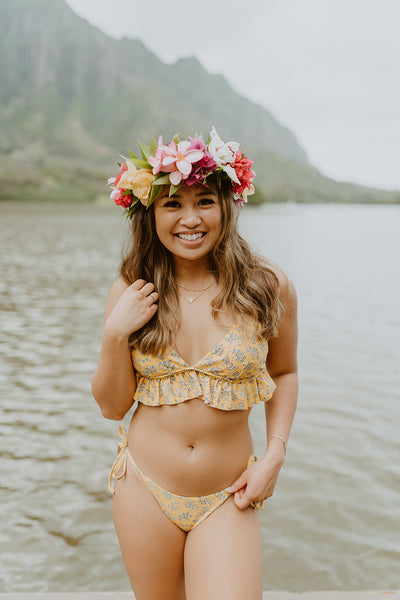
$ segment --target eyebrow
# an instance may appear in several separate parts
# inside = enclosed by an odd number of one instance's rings
[[[213,195],[217,196],[217,193],[210,189],[206,189],[197,193],[196,196],[204,196],[212,194]]]
[[[202,190],[196,193],[196,197],[208,196],[211,195],[218,196],[216,195],[218,194],[210,189],[208,190]],[[162,198],[163,200],[166,199],[177,198],[181,197],[181,196],[178,189],[178,191],[170,196],[167,195]]]

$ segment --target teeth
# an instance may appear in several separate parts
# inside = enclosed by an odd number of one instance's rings
[[[179,238],[190,241],[192,241],[200,238],[203,237],[203,233],[198,233],[194,234],[177,234]]]

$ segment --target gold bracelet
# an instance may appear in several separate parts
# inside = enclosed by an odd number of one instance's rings
[[[283,444],[284,448],[284,456],[286,456],[286,442],[284,438],[276,434],[274,434],[267,438],[267,445],[272,438],[276,438],[281,440]]]

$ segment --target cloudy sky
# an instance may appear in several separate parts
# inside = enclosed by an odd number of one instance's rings
[[[210,72],[223,74],[239,92],[270,110],[278,120],[290,128],[307,151],[310,161],[326,175],[339,179],[390,189],[400,189],[400,0],[236,0],[202,0],[198,2],[183,0],[67,0],[68,4],[80,15],[112,36],[139,38],[164,61],[173,62],[181,57],[195,55]]]

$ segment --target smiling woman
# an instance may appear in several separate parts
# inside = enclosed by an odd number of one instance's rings
[[[114,520],[125,564],[137,600],[162,598],[166,600],[229,599],[262,600],[262,554],[260,524],[257,511],[272,494],[284,457],[297,400],[297,339],[296,296],[292,283],[276,265],[252,253],[237,229],[238,208],[254,190],[252,162],[242,154],[238,142],[223,143],[213,127],[208,146],[201,138],[175,139],[166,146],[161,139],[141,148],[142,159],[132,154],[116,178],[109,181],[114,187],[111,197],[124,208],[132,224],[130,246],[120,266],[120,278],[113,284],[106,307],[103,342],[98,366],[92,381],[93,394],[105,417],[120,420],[137,400],[128,435],[121,426],[119,452],[110,474],[110,491],[114,493]],[[264,401],[267,420],[267,451],[258,461],[254,455],[248,420],[251,407]]]
[[[218,241],[221,231],[221,209],[217,189],[206,189],[201,185],[194,185],[186,189],[181,189],[170,197],[167,191],[158,198],[155,204],[154,211],[156,231],[158,237],[164,247],[176,256],[193,260],[198,259],[202,256],[207,256]]]

